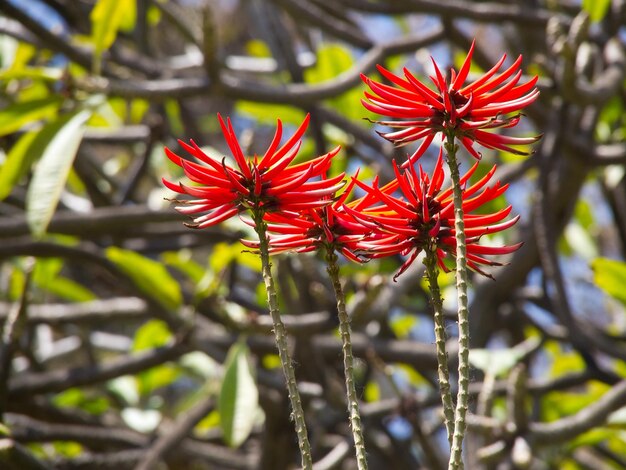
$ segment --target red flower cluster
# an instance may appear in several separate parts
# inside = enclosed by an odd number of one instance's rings
[[[372,227],[356,220],[344,211],[344,203],[349,196],[354,185],[354,179],[338,198],[330,204],[319,208],[296,212],[283,211],[266,214],[267,227],[270,234],[269,239],[271,252],[275,254],[289,251],[302,253],[315,251],[321,247],[341,252],[347,258],[356,262],[364,262],[363,258],[358,255],[359,245],[365,237],[372,233]],[[243,244],[250,248],[258,249],[259,245],[258,241],[242,240]]]
[[[367,193],[364,198],[344,207],[347,212],[367,226],[378,228],[353,247],[365,258],[379,258],[399,254],[409,256],[394,278],[403,273],[412,263],[423,249],[436,249],[440,269],[448,272],[444,259],[456,256],[453,193],[452,187],[442,190],[444,181],[443,158],[441,152],[435,168],[430,177],[420,166],[418,171],[412,166],[402,172],[393,162],[396,179],[380,189],[376,179],[371,187],[356,180],[357,185]],[[465,189],[463,207],[465,215],[465,226],[468,266],[475,271],[491,278],[479,267],[501,265],[484,256],[513,253],[520,245],[495,247],[478,245],[483,235],[504,230],[515,224],[520,216],[501,223],[511,212],[511,206],[490,214],[471,214],[483,205],[504,193],[508,186],[497,182],[491,186],[486,186],[496,170],[495,165],[491,171],[475,183]],[[477,168],[478,162],[461,178],[461,184],[466,184]],[[398,189],[403,196],[393,196]]]
[[[459,72],[452,70],[448,83],[435,63],[434,92],[405,69],[403,79],[380,67],[378,71],[394,85],[383,84],[361,76],[373,93],[366,92],[365,107],[376,113],[405,120],[379,122],[400,129],[382,136],[398,145],[423,140],[418,149],[400,168],[394,163],[395,179],[381,188],[376,177],[371,187],[354,178],[340,196],[335,195],[345,182],[343,173],[327,179],[331,159],[338,153],[339,148],[304,163],[293,164],[309,120],[308,115],[292,136],[281,145],[282,127],[279,119],[273,140],[263,156],[244,157],[230,122],[218,117],[236,167],[206,155],[192,140],[190,145],[180,141],[180,145],[201,163],[189,161],[166,149],[167,155],[195,185],[175,184],[163,178],[164,185],[178,193],[189,195],[191,199],[179,200],[178,211],[195,217],[191,227],[202,228],[219,223],[243,211],[251,211],[255,222],[261,214],[266,225],[271,252],[309,252],[323,247],[341,252],[349,259],[359,262],[392,255],[408,256],[396,277],[406,270],[422,250],[435,251],[441,269],[448,271],[445,260],[456,256],[453,193],[452,187],[443,188],[445,178],[442,151],[431,175],[420,167],[416,170],[414,164],[438,133],[455,137],[476,159],[481,157],[472,144],[522,154],[526,153],[513,147],[534,143],[539,137],[519,138],[500,135],[487,130],[516,126],[520,119],[519,111],[537,98],[536,77],[519,85],[521,57],[510,67],[498,74],[505,57],[479,79],[465,86],[474,46],[473,44]],[[504,193],[508,185],[488,184],[496,168],[473,184],[469,182],[477,167],[477,162],[462,178],[468,267],[489,277],[480,267],[499,265],[488,256],[514,252],[520,245],[493,247],[478,244],[483,235],[504,230],[515,224],[519,217],[506,220],[511,211],[511,206],[493,213],[477,214],[476,210]],[[364,191],[364,196],[352,202],[346,202],[355,185]],[[249,248],[259,248],[259,241],[241,240]]]
[[[192,196],[192,200],[177,200],[181,205],[175,208],[183,214],[204,214],[195,218],[190,226],[194,228],[204,228],[224,221],[244,210],[260,210],[266,213],[279,211],[284,213],[301,211],[326,205],[331,202],[331,197],[344,185],[344,173],[329,179],[320,179],[330,167],[331,160],[339,151],[339,147],[326,154],[306,162],[290,166],[297,154],[301,144],[301,140],[310,119],[308,115],[291,138],[281,146],[282,124],[278,119],[275,135],[268,149],[262,157],[245,158],[243,154],[229,119],[225,122],[218,114],[223,133],[236,163],[237,168],[228,165],[225,158],[219,161],[207,155],[191,140],[191,145],[178,141],[184,149],[204,164],[200,164],[182,158],[167,148],[165,152],[170,160],[182,168],[189,179],[199,185],[191,186],[171,182],[163,178],[164,185],[175,192]]]
[[[475,158],[479,159],[481,155],[472,145],[476,143],[490,149],[498,149],[521,155],[529,153],[512,147],[535,143],[541,136],[523,138],[506,136],[486,131],[492,129],[514,127],[520,120],[519,111],[534,101],[540,95],[535,85],[538,78],[534,77],[526,83],[518,84],[521,78],[521,56],[507,69],[497,74],[507,57],[503,56],[494,67],[472,83],[464,85],[469,73],[474,46],[473,42],[466,58],[458,73],[452,68],[449,83],[444,77],[434,60],[435,77],[430,77],[437,90],[431,89],[421,82],[408,70],[404,68],[404,78],[396,75],[379,65],[378,70],[392,85],[377,82],[364,75],[360,75],[373,93],[365,92],[366,100],[362,100],[363,105],[370,111],[387,117],[403,119],[396,121],[377,121],[377,123],[401,130],[380,134],[385,138],[397,145],[423,140],[422,144],[403,167],[410,165],[422,155],[438,133],[452,133]],[[518,113],[507,117],[512,112]]]

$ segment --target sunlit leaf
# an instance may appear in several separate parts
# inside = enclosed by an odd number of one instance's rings
[[[140,396],[145,397],[149,396],[159,389],[166,387],[174,383],[181,375],[181,370],[176,364],[163,364],[141,372],[135,376],[137,381],[137,388]]]
[[[407,338],[410,334],[413,329],[416,325],[418,319],[413,315],[399,315],[392,318],[390,322],[390,325],[395,334],[400,338]]]
[[[225,373],[220,393],[218,409],[220,414],[220,422],[225,442],[231,447],[239,447],[248,437],[255,423],[258,412],[258,390],[253,375],[253,370],[248,355],[248,348],[244,342],[240,342],[233,345],[229,351],[225,365]]]
[[[36,130],[23,134],[11,148],[4,162],[0,167],[0,200],[2,200],[10,194],[14,186],[29,170],[34,160],[38,155],[34,152],[30,151],[32,149],[33,143],[39,134]]]
[[[78,388],[70,388],[56,395],[53,399],[53,403],[57,406],[63,408],[71,408],[80,409],[94,415],[99,415],[107,411],[110,406],[109,400],[103,396],[98,396],[91,392],[87,392]]]
[[[609,7],[611,3],[611,0],[582,0],[582,6],[583,10],[587,12],[592,22],[598,22],[602,20],[608,12]]]
[[[21,79],[28,79],[41,80],[49,82],[57,82],[63,78],[64,70],[60,68],[46,67],[29,67],[21,69],[11,69],[0,72],[0,81],[4,80]]]
[[[53,447],[56,453],[60,456],[68,458],[76,457],[80,455],[83,451],[83,446],[76,442],[70,441],[53,441]]]
[[[172,383],[179,377],[181,372],[179,367],[175,365],[164,364],[144,371],[135,376],[136,380],[137,390],[141,396],[147,396],[156,390]],[[157,348],[165,345],[172,339],[172,334],[166,324],[160,320],[150,320],[141,326],[136,332],[134,337],[132,351],[140,351]]]
[[[517,346],[512,348],[500,349],[482,349],[476,348],[470,350],[469,360],[472,365],[487,374],[488,373],[497,376],[505,374],[510,370],[526,355],[528,350],[533,348],[540,340],[536,338],[531,338],[522,343],[524,347]]]
[[[210,260],[210,266],[213,272],[217,272],[221,271],[232,262],[235,261],[255,271],[260,272],[261,266],[260,257],[247,251],[243,251],[241,245],[225,243],[219,243],[214,245]]]
[[[590,264],[594,273],[594,282],[610,295],[625,305],[626,305],[626,263],[622,261],[618,261],[605,258],[597,258]]]
[[[370,403],[374,402],[379,401],[381,397],[381,393],[379,384],[371,380],[366,383],[364,390],[364,401]]]
[[[178,282],[173,278],[162,264],[141,255],[135,252],[112,246],[106,249],[106,257],[113,262],[126,274],[130,277],[138,288],[146,295],[153,298],[168,309],[175,310],[182,304],[182,296]]]
[[[37,260],[33,276],[33,281],[38,287],[64,299],[76,302],[84,302],[97,299],[97,297],[92,291],[69,278],[59,275],[63,265],[63,260],[59,258],[43,258]]]
[[[0,110],[0,136],[6,135],[14,132],[20,129],[24,126],[35,121],[53,116],[57,111],[62,101],[59,96],[49,96],[44,98],[25,101],[12,104]]]
[[[296,126],[300,125],[304,119],[305,113],[301,110],[288,105],[260,103],[250,101],[238,100],[235,107],[236,112],[245,116],[250,117],[261,123],[271,126],[275,126],[279,115],[281,120],[285,124]]]
[[[111,46],[116,39],[118,31],[125,20],[125,17],[132,13],[135,8],[135,0],[98,0],[91,13],[90,18],[92,25],[92,37],[96,54],[100,54]]]
[[[140,351],[160,347],[166,345],[172,337],[172,334],[165,322],[158,320],[150,320],[143,324],[135,333],[133,344],[133,351]]]
[[[83,110],[60,120],[61,124],[57,131],[52,134],[33,173],[33,177],[29,185],[26,197],[26,217],[30,228],[33,235],[38,237],[44,234],[56,208],[84,133],[84,125],[92,111]]]
[[[271,51],[267,43],[259,39],[252,39],[247,42],[245,46],[246,51],[248,55],[255,57],[264,58],[272,56]]]

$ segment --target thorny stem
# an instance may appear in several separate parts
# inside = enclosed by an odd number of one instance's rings
[[[448,361],[448,356],[446,350],[446,337],[444,316],[443,309],[443,301],[438,282],[438,272],[436,247],[429,247],[426,251],[426,255],[424,262],[434,314],[434,329],[436,341],[436,347],[438,366],[439,389],[442,401],[444,414],[444,420],[447,432],[449,444],[452,445],[454,428],[454,405],[452,399],[450,388]]]
[[[327,270],[334,288],[336,298],[339,321],[339,327],[343,346],[344,368],[348,406],[351,426],[355,447],[358,469],[365,470],[368,468],[365,448],[365,443],[363,433],[358,401],[355,387],[354,372],[353,364],[354,360],[352,349],[350,320],[346,311],[345,296],[339,278],[339,267],[337,263],[338,258],[332,246],[327,246],[326,260],[328,265]]]
[[[276,290],[271,272],[271,264],[269,258],[269,245],[266,231],[267,229],[262,210],[252,210],[253,217],[255,224],[255,230],[259,237],[259,248],[262,265],[262,274],[267,293],[269,309],[273,324],[273,329],[281,363],[287,385],[288,393],[292,408],[292,414],[295,425],[301,457],[302,466],[303,470],[312,470],[312,457],[301,399],[297,386],[293,364],[288,349],[286,330],[279,313]]]
[[[453,186],[453,194],[455,221],[456,253],[456,283],[458,303],[458,316],[459,344],[458,357],[459,361],[458,370],[458,387],[454,430],[448,469],[453,470],[463,469],[462,446],[466,428],[466,415],[468,407],[469,371],[469,318],[468,297],[467,293],[468,283],[465,230],[464,231],[463,195],[460,180],[459,167],[456,157],[457,146],[454,141],[454,131],[447,133],[445,148]]]

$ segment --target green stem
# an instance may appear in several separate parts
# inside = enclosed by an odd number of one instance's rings
[[[463,193],[460,183],[459,165],[456,158],[457,147],[454,141],[454,133],[450,132],[447,136],[445,148],[453,186],[453,193],[455,220],[456,250],[456,284],[458,300],[458,314],[459,344],[458,357],[459,361],[458,370],[458,384],[457,401],[455,413],[455,424],[449,464],[449,470],[455,470],[463,468],[462,451],[462,445],[466,428],[466,415],[468,407],[469,369],[469,312],[467,291],[468,287],[468,279],[463,207]]]
[[[339,278],[339,267],[337,263],[338,259],[337,255],[332,247],[326,247],[327,250],[326,259],[328,265],[327,270],[334,288],[336,298],[339,321],[339,327],[343,345],[344,367],[347,397],[348,401],[348,408],[355,447],[358,469],[365,470],[368,468],[365,448],[365,443],[363,433],[358,401],[355,387],[354,370],[354,359],[352,349],[350,320],[346,310],[345,296]]]
[[[443,301],[438,282],[438,276],[439,270],[437,264],[436,246],[429,246],[426,252],[426,257],[424,261],[426,272],[434,314],[434,329],[436,341],[436,347],[438,366],[439,389],[442,401],[444,414],[444,421],[447,432],[449,444],[452,445],[454,428],[454,416],[455,412],[451,394],[451,390],[449,378],[448,357],[446,350],[446,337],[444,316],[443,309]]]
[[[269,258],[269,244],[267,236],[267,227],[261,210],[253,210],[252,213],[255,224],[255,230],[259,237],[259,247],[262,266],[262,274],[267,293],[270,313],[273,323],[273,329],[280,358],[287,385],[288,393],[292,408],[292,414],[295,425],[301,457],[302,466],[303,470],[312,470],[312,457],[301,399],[297,386],[293,364],[288,349],[287,334],[279,312],[276,290],[271,272],[271,264]]]

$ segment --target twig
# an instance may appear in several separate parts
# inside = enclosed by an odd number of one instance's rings
[[[356,451],[357,465],[360,470],[367,470],[368,467],[365,446],[365,442],[359,408],[359,404],[355,386],[354,367],[354,358],[352,349],[350,319],[346,311],[345,296],[339,277],[338,257],[332,245],[326,248],[327,271],[329,275],[334,288],[339,319],[339,328],[343,345],[344,371],[350,421]]]
[[[297,435],[303,470],[312,470],[312,457],[303,408],[297,384],[292,360],[289,352],[285,327],[282,321],[278,307],[277,294],[274,284],[269,257],[269,241],[267,235],[266,223],[263,219],[263,210],[257,209],[251,212],[259,239],[259,250],[261,258],[263,280],[265,285],[270,314],[273,322],[275,338],[292,408],[292,414]]]
[[[216,404],[213,395],[205,398],[177,420],[169,431],[161,435],[151,446],[144,456],[136,466],[134,470],[150,470],[156,467],[159,461],[170,453],[176,445],[180,443],[196,424],[206,416]]]
[[[16,347],[16,343],[22,335],[27,319],[27,313],[29,301],[29,294],[33,271],[35,264],[35,260],[31,258],[27,258],[24,262],[24,267],[25,279],[19,302],[14,305],[10,312],[3,326],[0,347],[0,421],[6,409],[6,405],[8,388],[8,383],[12,368],[11,364]]]
[[[450,133],[446,139],[445,147],[447,154],[447,159],[453,186],[453,196],[455,220],[456,255],[456,281],[459,336],[458,341],[459,345],[458,388],[455,415],[454,431],[449,464],[449,470],[463,469],[462,447],[466,426],[465,417],[468,408],[469,370],[469,336],[470,332],[469,325],[469,311],[467,291],[468,287],[468,273],[466,253],[464,216],[463,209],[463,190],[460,183],[459,166],[456,156],[457,148],[454,133]]]
[[[69,388],[100,383],[125,374],[133,374],[178,358],[192,349],[187,343],[178,342],[159,348],[149,350],[121,358],[102,365],[58,370],[40,373],[23,373],[11,380],[9,390],[9,397],[13,398],[25,395],[63,391]]]
[[[433,309],[434,330],[435,334],[438,365],[438,370],[439,390],[442,402],[444,415],[444,423],[446,428],[449,445],[452,445],[453,441],[455,414],[450,387],[450,376],[448,366],[448,356],[446,350],[446,340],[445,321],[443,309],[443,300],[439,286],[438,279],[439,270],[437,264],[436,242],[435,245],[427,247],[424,262],[426,269],[426,276],[428,280],[430,293]]]

